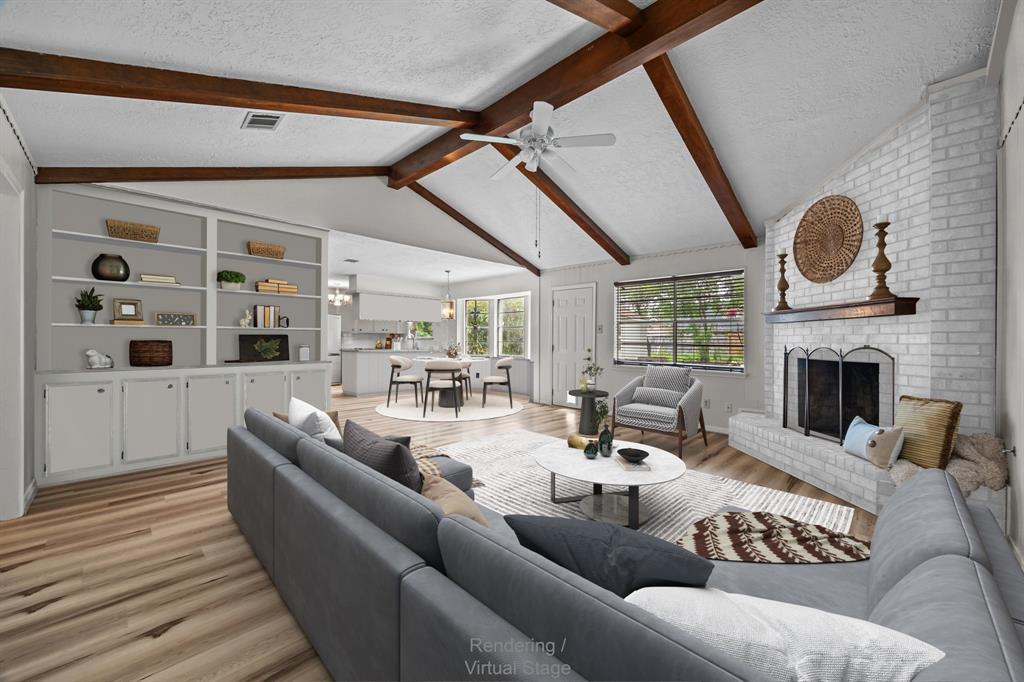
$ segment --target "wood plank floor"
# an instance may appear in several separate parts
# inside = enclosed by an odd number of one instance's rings
[[[232,520],[226,506],[226,464],[222,459],[42,489],[26,518],[0,523],[0,680],[48,679],[69,681],[219,679],[323,680],[329,677]],[[336,409],[377,432],[413,435],[415,442],[436,446],[519,428],[561,436],[574,431],[578,412],[531,404],[518,414],[493,420],[455,424],[406,422],[380,416],[373,410],[380,398],[334,398]],[[694,440],[683,449],[688,467],[834,502],[842,502],[729,447],[725,435],[711,434],[709,448]],[[859,537],[871,538],[875,517],[858,509],[851,532]],[[672,450],[673,436],[648,435],[648,442]]]

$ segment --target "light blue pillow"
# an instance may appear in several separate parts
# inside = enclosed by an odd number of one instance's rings
[[[850,424],[843,441],[844,450],[848,453],[864,459],[869,459],[866,451],[868,441],[874,436],[882,432],[882,430],[879,426],[870,424],[861,418],[857,415]]]

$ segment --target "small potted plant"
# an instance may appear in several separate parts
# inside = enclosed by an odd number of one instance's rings
[[[445,352],[446,352],[447,357],[453,359],[459,357],[461,353],[461,345],[457,343],[456,344],[452,344],[447,347]]]
[[[220,289],[231,290],[241,290],[241,284],[246,282],[246,276],[242,273],[236,271],[224,270],[217,273],[217,280],[220,284]]]
[[[581,389],[586,390],[594,390],[597,378],[603,373],[604,368],[598,365],[594,357],[592,349],[588,347],[581,379]]]
[[[79,295],[75,300],[75,305],[79,312],[81,324],[92,325],[95,321],[96,313],[103,309],[102,300],[103,296],[96,293],[94,287],[88,290],[81,290]]]

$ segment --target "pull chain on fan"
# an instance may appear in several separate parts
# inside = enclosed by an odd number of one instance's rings
[[[540,208],[539,189],[535,188],[535,247],[537,250],[538,261],[541,257],[541,252],[539,244],[540,234]]]

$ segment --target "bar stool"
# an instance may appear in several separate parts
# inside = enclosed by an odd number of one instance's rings
[[[513,358],[509,357],[504,357],[495,362],[495,366],[496,370],[504,370],[505,376],[498,375],[490,376],[483,378],[483,399],[482,403],[485,408],[486,405],[487,389],[489,385],[506,385],[508,393],[510,408],[514,407],[512,398],[510,374],[510,369],[512,364]]]
[[[460,377],[462,367],[460,361],[440,359],[426,361],[425,370],[427,375],[425,389],[430,396],[432,411],[434,407],[434,394],[441,391],[440,403],[442,407],[451,406],[455,408],[456,419],[458,417],[460,404],[462,400],[462,385]],[[424,397],[423,416],[426,416],[427,399],[425,393]],[[445,405],[446,401],[450,401],[451,405]],[[433,378],[437,375],[442,378]]]
[[[413,365],[412,361],[407,358],[399,356],[389,356],[389,360],[391,367],[391,373],[388,391],[387,406],[390,406],[391,392],[394,387],[396,405],[398,400],[398,389],[400,385],[407,384],[413,385],[414,389],[414,398],[418,408],[419,395],[423,385],[423,380],[422,376],[409,374],[401,375],[400,372],[410,369]]]

